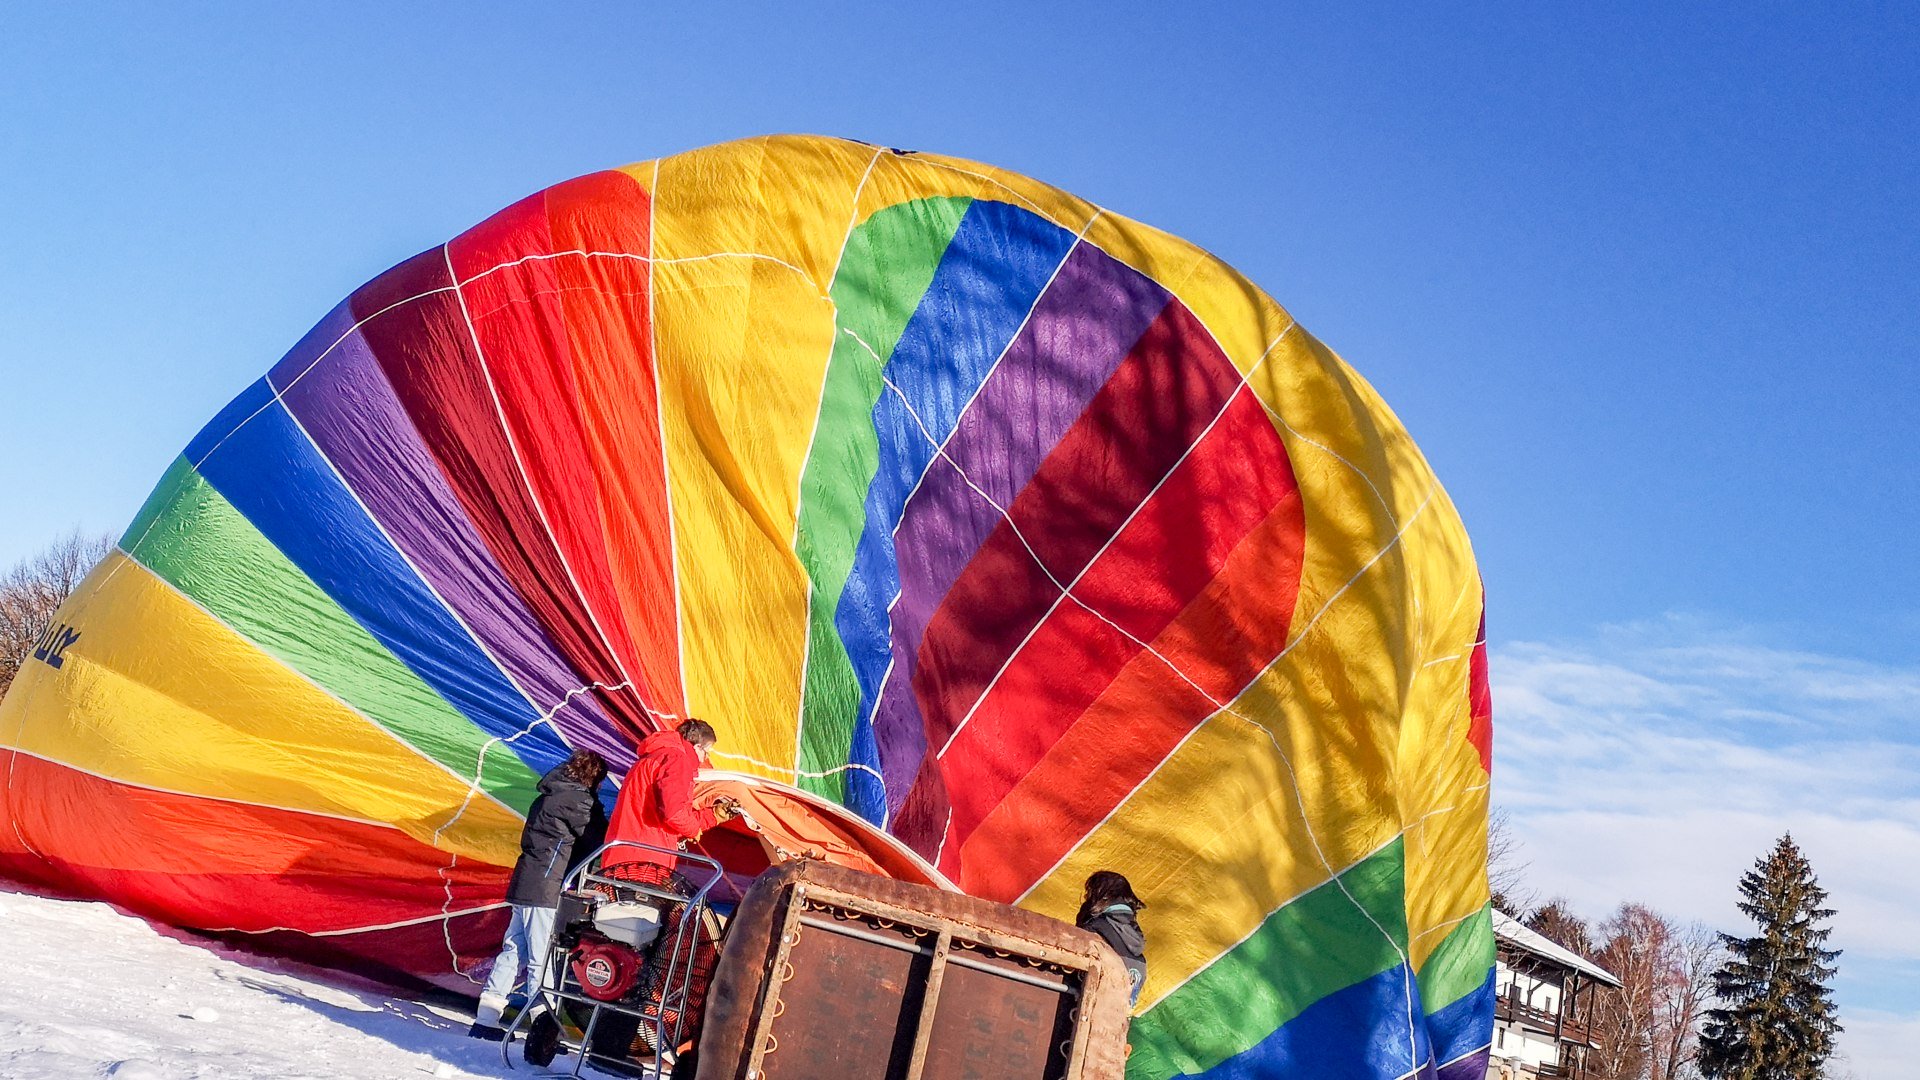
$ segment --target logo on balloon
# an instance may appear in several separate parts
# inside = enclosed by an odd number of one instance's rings
[[[81,637],[80,633],[68,624],[61,623],[49,626],[36,642],[32,655],[33,659],[44,662],[56,669],[63,667],[64,661],[63,653]]]

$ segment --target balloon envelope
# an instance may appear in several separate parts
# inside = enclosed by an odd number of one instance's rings
[[[1493,952],[1485,868],[1489,733],[1480,586],[1463,526],[1425,461],[1374,390],[1255,286],[1205,251],[1045,185],[980,163],[812,137],[737,142],[587,176],[538,193],[359,288],[191,441],[112,553],[69,601],[0,709],[7,773],[0,869],[166,920],[398,975],[466,985],[496,945],[503,888],[536,779],[575,746],[600,749],[622,772],[644,734],[696,714],[719,729],[717,765],[832,802],[893,840],[864,849],[930,869],[968,891],[1072,919],[1091,870],[1120,869],[1144,898],[1149,963],[1129,1076],[1479,1076],[1491,1032]]]

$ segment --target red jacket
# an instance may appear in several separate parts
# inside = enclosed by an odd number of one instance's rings
[[[637,841],[673,850],[680,840],[694,838],[719,823],[715,809],[692,806],[692,787],[699,765],[698,752],[678,731],[668,730],[652,733],[641,742],[637,759],[625,778],[608,825],[607,840]],[[607,852],[602,863],[605,868],[634,863],[649,863],[671,867],[673,860],[662,854],[635,848],[616,848]]]

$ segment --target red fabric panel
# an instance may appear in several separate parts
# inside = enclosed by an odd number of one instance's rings
[[[920,765],[907,797],[888,827],[892,833],[924,858],[937,864],[940,845],[945,837],[946,822],[950,806],[939,764],[934,754],[938,746],[930,746]]]
[[[1472,651],[1469,684],[1469,712],[1470,718],[1468,741],[1479,752],[1482,768],[1491,771],[1492,738],[1492,703],[1487,650],[1487,636],[1483,589],[1481,618],[1475,644]]]
[[[493,958],[499,951],[508,919],[508,908],[464,912],[445,919],[326,937],[312,937],[286,931],[252,935],[223,934],[215,936],[234,946],[271,957],[289,957],[323,967],[351,972],[406,993],[417,994],[426,986],[475,996]]]
[[[680,675],[679,626],[670,512],[649,304],[650,264],[642,259],[598,255],[558,258],[550,264],[569,331],[582,434],[598,490],[606,562],[637,656],[634,674],[649,690],[648,700],[657,710],[679,715],[686,713]],[[650,250],[651,205],[643,188],[624,172],[602,172],[549,189],[546,198],[553,245],[557,250],[644,255]]]
[[[399,265],[355,292],[351,302],[356,319],[365,319],[393,305],[410,301],[364,323],[361,332],[472,523],[504,572],[547,631],[553,642],[581,674],[612,687],[626,678],[576,592],[530,496],[496,408],[442,250],[436,248]],[[596,695],[634,742],[651,729],[633,697],[616,692]]]
[[[12,812],[25,848],[11,829],[0,840],[0,873],[72,895],[111,897],[140,915],[195,929],[259,931],[280,926],[302,932],[336,931],[438,915],[448,904],[447,884],[452,884],[452,910],[496,903],[504,895],[509,868],[463,860],[449,869],[451,858],[396,829],[285,810],[155,791],[110,781],[26,754],[16,754],[11,764]]]
[[[1244,390],[1074,589],[1087,606],[1061,604],[1007,669],[940,763],[955,806],[941,869],[952,868],[967,891],[994,896],[1016,895],[1130,792],[1220,702],[1230,701],[1284,648],[1298,590],[1305,518],[1285,447],[1258,401]],[[999,865],[972,867],[959,855],[976,840],[994,852]],[[1020,837],[974,833],[989,814]]]

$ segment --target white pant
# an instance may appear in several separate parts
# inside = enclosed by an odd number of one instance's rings
[[[510,922],[483,993],[508,997],[518,984],[529,993],[537,987],[547,956],[551,939],[555,912],[553,908],[512,905]]]

